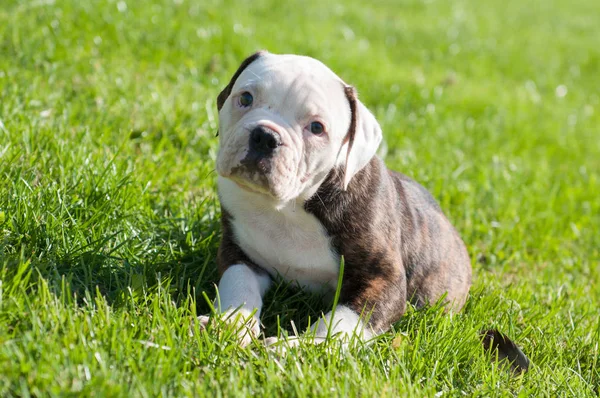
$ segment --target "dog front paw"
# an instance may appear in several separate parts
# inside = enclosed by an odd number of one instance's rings
[[[263,344],[267,350],[281,357],[287,356],[289,349],[294,347],[298,347],[300,343],[300,339],[296,336],[287,338],[283,337],[277,337],[274,336],[263,339]]]
[[[251,343],[253,339],[257,337],[260,333],[260,326],[258,320],[251,314],[245,314],[244,311],[229,310],[223,313],[211,316],[199,316],[197,319],[200,330],[205,330],[210,329],[222,332],[226,329],[231,330],[236,336],[237,342],[241,347],[245,347]]]
[[[210,322],[211,318],[211,317],[203,315],[197,318],[198,323],[200,330],[206,330]]]

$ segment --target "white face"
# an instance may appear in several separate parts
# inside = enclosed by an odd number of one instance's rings
[[[264,54],[251,63],[239,76],[219,113],[219,127],[220,145],[217,160],[217,171],[219,175],[233,181],[243,189],[264,194],[279,202],[286,202],[299,198],[308,199],[331,170],[346,159],[341,149],[351,121],[350,105],[344,91],[344,82],[322,63],[312,58],[293,55]]]

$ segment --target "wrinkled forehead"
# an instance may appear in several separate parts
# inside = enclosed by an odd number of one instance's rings
[[[262,101],[272,106],[287,108],[291,107],[302,108],[306,113],[341,112],[345,113],[349,112],[349,105],[344,92],[344,83],[337,75],[321,62],[312,58],[303,56],[266,54],[255,61],[246,68],[235,82],[232,92],[237,92],[247,89],[254,90]]]

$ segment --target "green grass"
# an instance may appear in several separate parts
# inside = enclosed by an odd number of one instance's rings
[[[583,0],[381,1],[232,1],[146,0],[140,1],[2,0],[0,7],[0,396],[86,395],[107,396],[199,395],[414,396],[510,395],[593,396],[599,395],[600,285],[600,2]],[[464,238],[474,262],[474,286],[464,312],[448,316],[435,309],[410,312],[375,343],[343,353],[335,344],[304,347],[280,359],[257,343],[241,350],[229,333],[199,332],[191,320],[210,309],[201,292],[212,298],[217,277],[214,262],[220,232],[214,168],[217,140],[216,96],[243,57],[260,48],[316,56],[358,88],[361,97],[380,119],[388,146],[387,165],[419,180],[433,193]],[[294,321],[300,330],[328,304],[280,283],[268,296],[262,319],[270,336]],[[478,330],[495,326],[515,339],[534,363],[529,373],[517,378],[491,362],[479,343]]]

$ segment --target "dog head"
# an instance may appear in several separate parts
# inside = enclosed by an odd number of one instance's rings
[[[287,202],[298,198],[307,199],[315,193],[321,183],[332,169],[340,167],[343,171],[342,187],[346,189],[352,178],[374,156],[382,137],[380,126],[366,107],[358,100],[354,89],[343,82],[338,76],[322,63],[310,57],[291,55],[277,55],[264,52],[258,52],[244,60],[228,84],[218,96],[220,146],[217,159],[217,171],[220,176],[230,179],[245,190],[264,194],[279,202]]]

